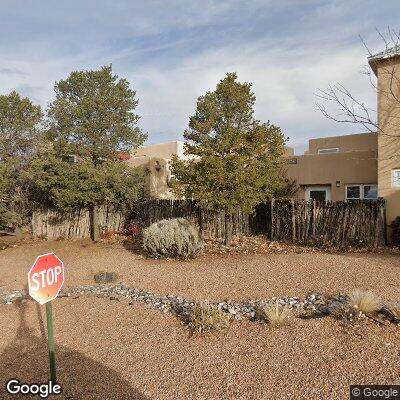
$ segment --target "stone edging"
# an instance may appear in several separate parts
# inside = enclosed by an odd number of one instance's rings
[[[189,316],[191,308],[198,302],[178,296],[172,295],[161,296],[120,283],[116,285],[82,285],[65,288],[60,292],[59,297],[70,297],[74,298],[86,295],[92,295],[104,297],[125,297],[143,303],[152,308],[157,309],[165,313],[169,312],[181,316]],[[321,294],[313,293],[302,299],[298,297],[293,297],[261,299],[244,301],[237,301],[229,300],[221,302],[207,303],[212,307],[217,308],[230,317],[237,320],[246,319],[254,319],[257,308],[270,304],[277,304],[286,305],[295,311],[307,311],[323,315],[329,314],[334,309],[347,302],[349,297],[343,295],[339,295],[335,297],[327,297]],[[0,295],[0,304],[11,304],[27,300],[29,297],[25,290],[21,291],[16,291]]]

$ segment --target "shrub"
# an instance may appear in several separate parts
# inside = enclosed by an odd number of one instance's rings
[[[227,329],[229,325],[229,318],[221,311],[217,309],[212,307],[206,303],[201,304],[197,304],[192,308],[190,317],[189,322],[189,326],[192,332],[201,334],[217,332],[222,331]]]
[[[271,325],[276,327],[281,326],[287,325],[291,323],[294,317],[293,310],[287,305],[283,306],[277,302],[274,304],[270,304],[266,306],[259,309],[258,314],[259,316]]]
[[[350,295],[350,304],[359,311],[365,314],[369,314],[374,313],[378,311],[382,308],[382,302],[378,296],[373,293],[368,291],[363,291],[356,288]]]
[[[178,218],[176,219],[162,220],[154,223],[143,230],[143,247],[146,252],[155,257],[162,257],[187,258],[195,257],[199,253],[203,247],[203,242],[198,229],[193,226],[186,220],[182,218]]]
[[[392,322],[400,324],[400,303],[396,302],[389,302],[391,303],[386,303],[384,307],[384,312],[386,315]]]
[[[113,283],[117,281],[119,277],[119,275],[115,272],[110,272],[100,271],[94,275],[94,279],[96,283]]]
[[[347,322],[353,322],[359,318],[360,316],[360,311],[359,311],[352,305],[348,303],[343,303],[331,310],[331,314],[335,319],[340,320]]]

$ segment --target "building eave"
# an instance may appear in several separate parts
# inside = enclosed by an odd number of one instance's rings
[[[368,62],[375,75],[377,75],[377,67],[378,63],[384,60],[387,60],[395,57],[399,57],[400,55],[400,44],[395,46],[387,49],[369,57],[368,58]]]

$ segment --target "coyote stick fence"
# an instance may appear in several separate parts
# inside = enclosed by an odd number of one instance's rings
[[[329,245],[337,247],[356,246],[380,247],[386,244],[386,224],[385,201],[381,199],[373,201],[328,202],[273,199],[258,206],[253,214],[249,215],[238,209],[233,218],[233,235],[243,235],[264,234],[268,239],[308,245]],[[117,210],[111,206],[103,206],[98,208],[98,218],[101,232],[119,232],[129,225],[139,228],[145,227],[158,220],[179,217],[185,218],[200,228],[204,237],[222,239],[225,234],[224,212],[214,212],[203,210],[193,201],[177,200],[150,200],[132,204],[129,212]],[[32,216],[32,235],[48,238],[85,238],[90,236],[90,216],[88,210],[83,209],[65,213],[54,210],[36,210]]]

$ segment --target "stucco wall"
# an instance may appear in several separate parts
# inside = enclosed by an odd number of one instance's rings
[[[288,164],[287,171],[289,177],[296,180],[299,185],[331,185],[331,195],[333,201],[345,200],[345,184],[377,184],[377,151],[354,151],[352,152],[315,155],[307,155],[297,156],[292,159],[297,159],[297,164]],[[304,191],[302,187],[297,196],[304,199]],[[336,181],[340,181],[340,187],[336,186]]]
[[[128,163],[133,166],[137,166],[147,164],[151,158],[171,159],[172,155],[176,154],[180,155],[182,148],[182,144],[178,141],[174,141],[170,142],[152,145],[144,146],[131,152],[131,156]]]
[[[335,136],[323,138],[311,139],[309,141],[309,149],[306,154],[318,154],[318,149],[335,148],[339,148],[339,152],[360,151],[377,150],[378,146],[376,133],[364,133],[362,134],[356,134],[339,136]]]
[[[396,216],[400,216],[400,188],[396,188],[392,187],[392,169],[400,169],[400,64],[400,56],[394,59],[382,61],[377,65],[378,87],[378,122],[380,130],[378,142],[379,147],[378,154],[378,190],[379,196],[384,197],[387,201],[387,219],[389,224]],[[392,73],[394,73],[394,79],[392,79]]]
[[[171,174],[170,169],[169,160],[162,158],[154,157],[149,159],[147,166],[148,170],[148,183],[149,193],[150,197],[161,199],[171,199],[175,198],[168,184],[168,181]]]

